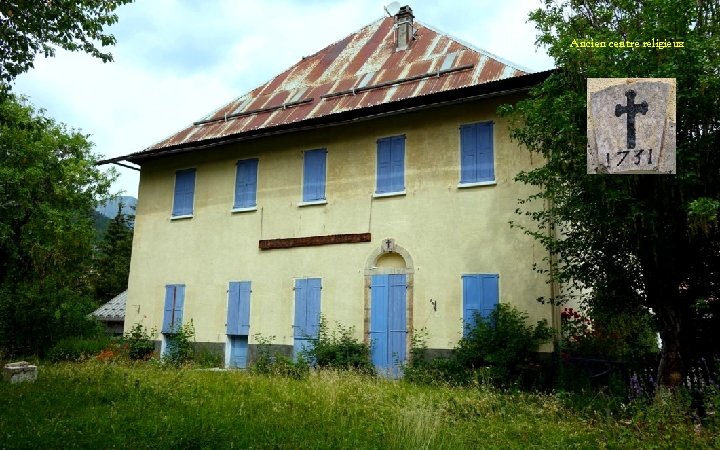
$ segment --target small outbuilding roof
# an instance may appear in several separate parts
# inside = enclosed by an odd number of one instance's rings
[[[92,316],[103,322],[107,322],[124,321],[125,317],[127,294],[127,289],[91,313]]]

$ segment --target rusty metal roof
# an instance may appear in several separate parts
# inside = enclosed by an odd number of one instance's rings
[[[396,52],[394,18],[386,17],[368,25],[356,32],[310,56],[304,57],[296,64],[266,83],[204,117],[177,133],[142,151],[118,159],[134,160],[170,149],[176,149],[289,124],[301,124],[306,121],[355,110],[359,110],[524,75],[527,71],[415,20],[415,39],[407,50]]]

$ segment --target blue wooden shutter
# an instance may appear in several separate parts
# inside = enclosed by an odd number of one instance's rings
[[[489,317],[492,312],[498,303],[499,299],[498,274],[472,274],[472,275],[462,275],[463,287],[463,314],[464,334],[475,325],[475,313],[480,314],[481,317]]]
[[[405,136],[395,136],[377,140],[377,187],[376,192],[381,193],[400,192],[404,190],[404,160]]]
[[[227,323],[227,335],[249,335],[250,302],[251,284],[248,280],[242,282],[230,282],[229,287]]]
[[[185,285],[166,285],[164,316],[163,320],[162,333],[174,333],[182,324],[184,300],[184,295]]]
[[[256,206],[257,181],[258,163],[258,159],[251,159],[247,160],[242,160],[237,162],[237,167],[235,191],[235,199],[234,208],[250,208]]]
[[[478,166],[477,173],[478,181],[495,181],[494,170],[493,139],[493,124],[488,122],[477,124],[477,162]]]
[[[473,125],[462,125],[461,130],[461,183],[469,183],[477,181],[477,134]]]
[[[389,275],[372,275],[371,296],[371,312],[370,335],[372,350],[372,361],[374,366],[385,370],[388,366],[387,353],[388,355],[388,331],[389,307],[388,303],[389,297]]]
[[[294,337],[302,339],[307,337],[306,322],[307,324],[307,279],[295,279],[295,302],[294,325]]]
[[[193,214],[193,207],[195,183],[195,175],[196,171],[194,168],[188,169],[176,171],[175,189],[174,194],[173,210],[172,215],[177,216],[188,215]]]
[[[461,183],[469,183],[487,181],[494,181],[493,128],[493,124],[489,122],[461,126]]]
[[[400,368],[405,361],[407,325],[406,318],[406,275],[402,274],[389,275],[389,317],[388,321],[389,341],[388,363],[391,368],[391,375],[398,378],[400,374]]]
[[[323,149],[304,151],[303,195],[303,201],[306,202],[316,201],[325,199],[326,164],[327,151]]]
[[[480,276],[482,283],[482,296],[481,315],[488,318],[497,305],[499,301],[499,291],[498,280],[499,276],[496,274],[485,274]]]
[[[317,338],[319,333],[320,315],[321,283],[320,278],[312,278],[307,280],[307,311],[306,318],[307,322],[306,326],[307,334],[313,338]]]

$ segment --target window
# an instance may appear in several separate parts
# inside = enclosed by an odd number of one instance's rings
[[[302,194],[302,201],[305,203],[313,203],[311,202],[321,203],[326,199],[325,194],[327,150],[323,149],[304,151],[303,191]]]
[[[173,217],[190,216],[193,214],[193,207],[195,183],[195,175],[196,171],[193,167],[192,169],[176,170],[174,197],[172,215]]]
[[[179,284],[173,285],[166,285],[165,297],[164,316],[161,332],[165,334],[173,334],[182,326],[183,310],[184,303],[185,285]]]
[[[249,159],[247,160],[241,160],[237,162],[237,168],[236,175],[234,209],[254,209],[256,205],[257,179],[258,169],[258,159]]]
[[[228,306],[227,315],[227,322],[226,326],[228,335],[249,335],[250,302],[251,286],[251,281],[241,281],[239,282],[229,282]]]
[[[498,278],[499,274],[470,274],[462,276],[463,300],[463,313],[464,335],[475,325],[475,315],[479,313],[481,317],[488,317],[498,303],[499,299]]]
[[[473,184],[491,183],[495,181],[494,168],[493,145],[493,126],[492,121],[465,125],[460,126],[461,138],[461,168],[460,185]]]
[[[377,140],[377,181],[376,194],[402,193],[405,189],[404,182],[404,162],[405,136],[394,136]]]
[[[320,278],[295,279],[295,302],[294,323],[293,327],[294,331],[294,356],[308,349],[313,345],[313,340],[317,338],[319,332],[320,320],[321,280]]]

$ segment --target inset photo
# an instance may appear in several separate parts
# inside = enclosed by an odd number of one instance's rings
[[[588,78],[587,83],[587,174],[676,174],[676,80],[672,78]]]

